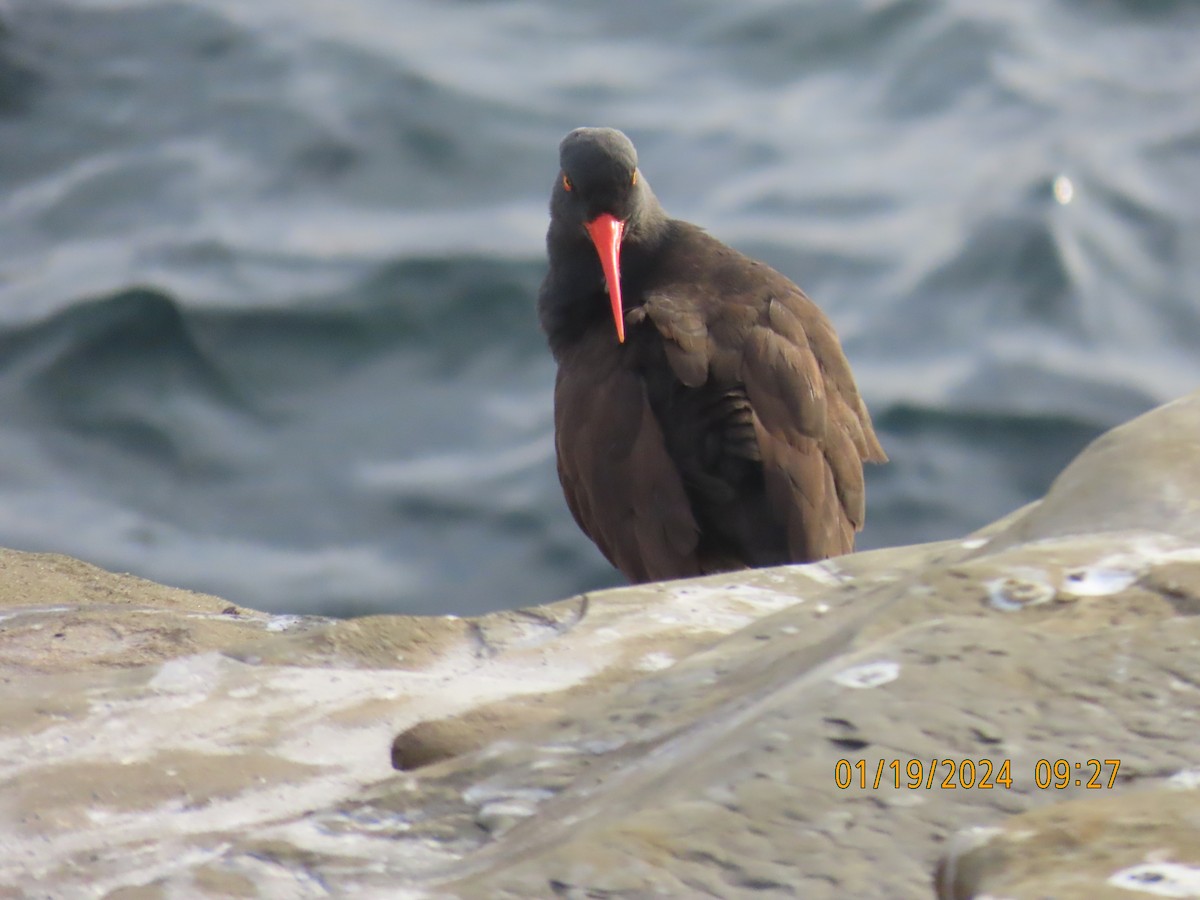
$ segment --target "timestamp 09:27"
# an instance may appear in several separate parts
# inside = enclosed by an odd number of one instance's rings
[[[924,760],[915,758],[906,760],[882,758],[874,761],[839,759],[834,766],[834,781],[837,788],[845,790],[855,787],[876,790],[886,787],[897,789],[1011,789],[1014,783],[1011,759],[1002,760],[957,758]],[[1071,786],[1093,789],[1110,789],[1114,787],[1121,761],[1117,759],[1091,759],[1076,762],[1065,759],[1038,759],[1033,766],[1033,785],[1039,789],[1065,789]]]

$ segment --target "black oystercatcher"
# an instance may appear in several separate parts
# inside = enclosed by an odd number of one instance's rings
[[[577,524],[632,583],[736,569],[817,560],[851,551],[865,514],[863,463],[887,461],[834,330],[821,310],[785,276],[717,241],[695,225],[668,217],[637,167],[636,149],[624,134],[611,128],[579,128],[560,144],[560,172],[554,185],[548,236],[549,270],[540,291],[537,310],[559,368],[554,396],[558,475]]]

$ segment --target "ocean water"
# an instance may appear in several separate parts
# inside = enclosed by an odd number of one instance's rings
[[[0,546],[58,552],[273,611],[468,613],[541,602],[620,581],[570,519],[555,479],[551,430],[552,364],[533,315],[558,139],[578,124],[620,126],[638,143],[643,171],[670,212],[773,264],[801,284],[833,318],[893,462],[869,471],[867,548],[961,535],[1040,495],[1063,465],[1097,433],[1200,385],[1200,3],[1176,0],[815,0],[803,2],[464,0],[0,0]]]

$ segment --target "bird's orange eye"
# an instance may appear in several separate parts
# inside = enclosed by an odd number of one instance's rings
[[[638,171],[635,169],[632,174],[631,179],[631,186],[636,186],[638,179]]]
[[[573,190],[573,185],[569,177],[566,173],[563,173],[562,178],[562,185],[565,190],[569,192]]]

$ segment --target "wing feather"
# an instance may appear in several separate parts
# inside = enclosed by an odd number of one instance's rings
[[[834,330],[822,312],[797,288],[768,299],[763,318],[751,331],[743,348],[743,378],[759,424],[758,439],[763,451],[764,474],[774,507],[786,523],[789,548],[797,559],[818,559],[852,551],[854,534],[865,523],[864,461],[886,460]]]
[[[710,361],[709,335],[702,310],[694,305],[683,305],[677,302],[668,294],[657,293],[649,296],[644,304],[629,315],[636,324],[648,316],[664,339],[664,350],[672,370],[681,383],[688,387],[699,387],[708,381]]]

